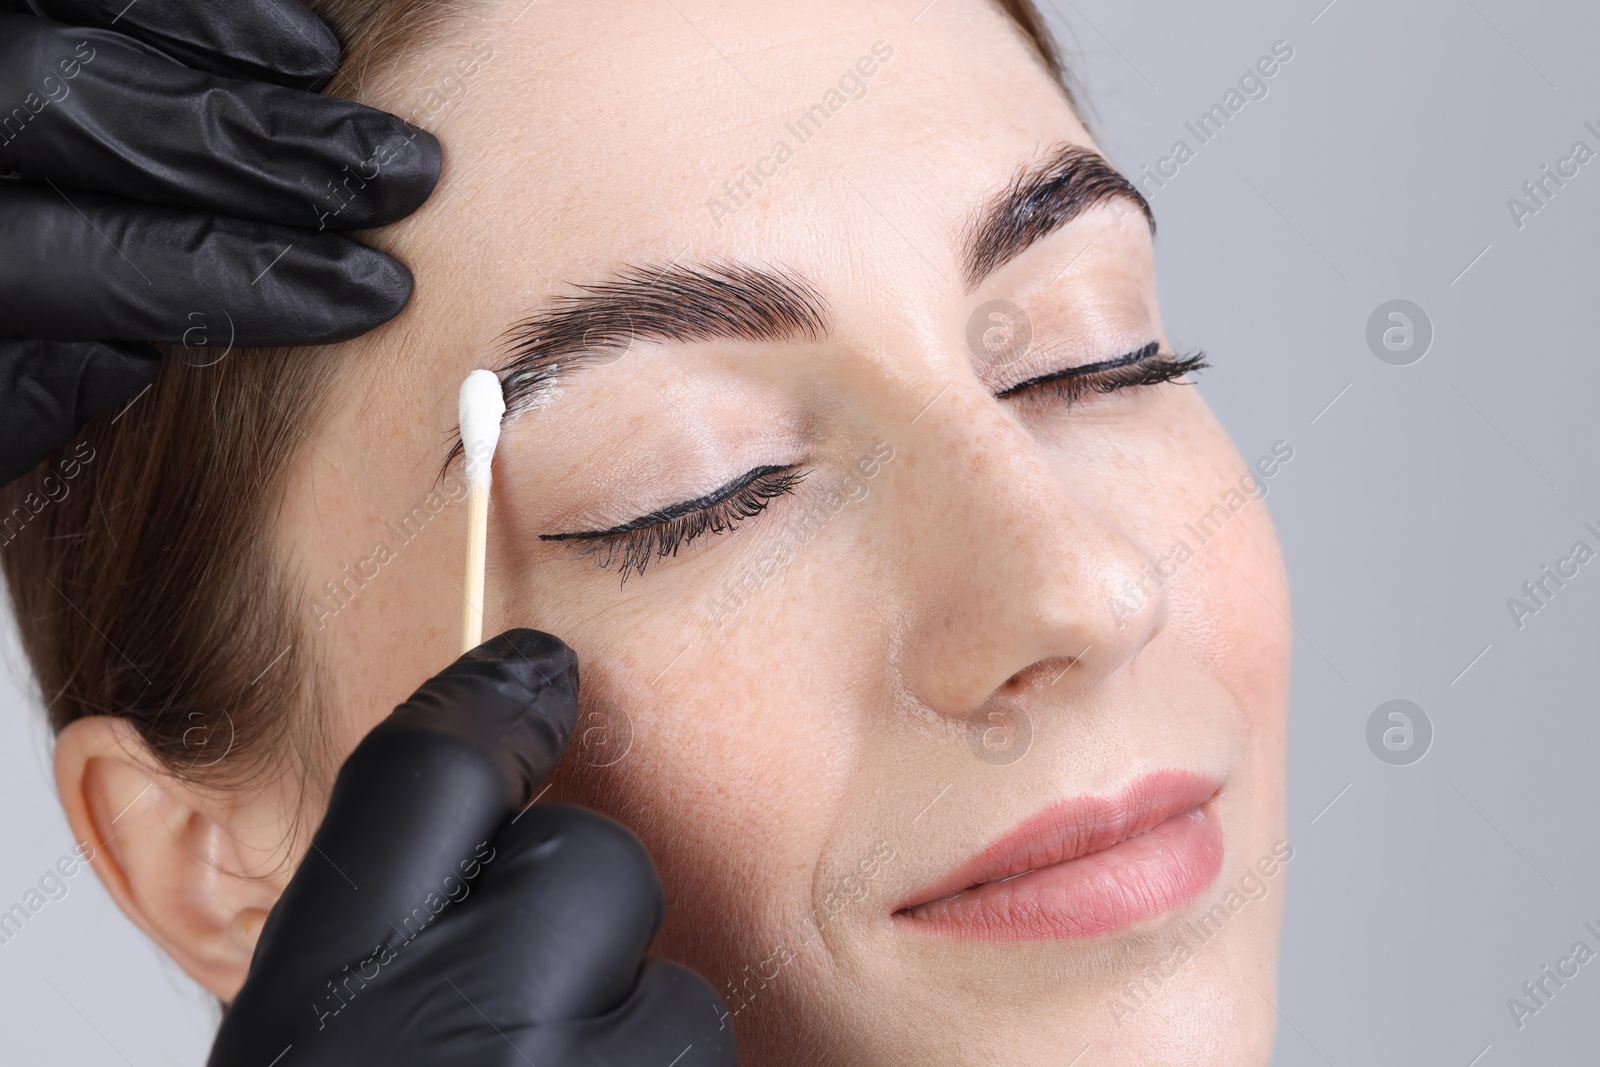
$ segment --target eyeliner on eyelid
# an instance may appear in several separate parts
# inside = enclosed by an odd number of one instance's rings
[[[630,571],[642,575],[651,560],[677,555],[680,548],[706,534],[720,534],[734,530],[746,520],[761,515],[774,500],[790,493],[810,472],[797,469],[798,464],[758,467],[705,496],[670,506],[605,531],[539,535],[541,540],[577,542],[582,555],[594,555],[596,567],[607,569],[620,557],[619,582],[624,584]]]
[[[1049,381],[1083,376],[1130,365],[1147,360],[1159,352],[1159,342],[1152,341],[1133,351],[1113,358],[1068,367],[1029,378],[995,393],[996,398],[1002,398]]]
[[[554,541],[594,539],[619,535],[656,526],[723,503],[766,476],[794,469],[795,464],[783,465],[765,465],[754,468],[730,482],[700,497],[667,506],[606,530],[547,534],[538,535],[541,540]]]
[[[1202,351],[1185,356],[1159,353],[1159,342],[1152,341],[1136,351],[1111,359],[1069,367],[1025,380],[995,393],[996,399],[1005,399],[1031,390],[1053,386],[1069,400],[1080,397],[1085,392],[1113,392],[1122,388],[1171,382],[1209,366]]]

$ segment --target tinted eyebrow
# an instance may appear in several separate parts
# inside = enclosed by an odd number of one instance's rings
[[[1030,245],[1057,231],[1090,209],[1120,200],[1139,209],[1154,234],[1156,224],[1148,203],[1136,187],[1097,152],[1079,145],[1062,145],[1041,160],[1023,167],[1006,187],[983,204],[969,220],[962,234],[962,278],[969,292],[994,271],[1022,253]]]
[[[618,355],[640,339],[683,343],[723,339],[762,342],[823,339],[832,328],[827,301],[814,287],[791,271],[734,262],[703,265],[669,265],[657,268],[631,266],[606,281],[580,286],[577,294],[558,297],[552,304],[509,328],[504,335],[508,356],[501,368],[508,405],[550,378],[561,361],[581,356],[588,360]]]

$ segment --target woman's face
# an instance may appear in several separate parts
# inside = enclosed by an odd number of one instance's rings
[[[495,464],[484,632],[525,625],[560,635],[581,657],[581,731],[546,795],[608,812],[640,834],[661,872],[669,910],[655,949],[701,971],[725,997],[745,1063],[1265,1063],[1273,1029],[1274,957],[1285,870],[1282,753],[1289,645],[1286,582],[1261,495],[1291,448],[1252,441],[1246,465],[1180,371],[1157,315],[1150,228],[1015,27],[989,3],[528,4],[513,0],[383,76],[367,99],[436,131],[446,147],[445,176],[430,203],[381,239],[415,270],[416,296],[399,320],[365,339],[292,475],[280,540],[306,588],[306,623],[325,664],[338,754],[457,652],[466,525],[456,466],[441,485],[460,379],[474,367],[508,368],[507,327],[535,319]],[[984,850],[1034,817],[1056,831],[1007,858]]]

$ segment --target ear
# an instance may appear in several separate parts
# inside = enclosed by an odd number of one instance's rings
[[[259,790],[237,796],[205,790],[175,778],[162,767],[128,719],[96,715],[72,722],[58,735],[54,759],[57,788],[76,841],[121,910],[206,990],[230,1001],[243,983],[262,923],[287,882],[290,867],[282,853],[264,842],[288,843],[293,831],[277,806]]]

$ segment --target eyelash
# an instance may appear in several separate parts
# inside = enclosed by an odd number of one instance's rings
[[[1092,393],[1108,394],[1126,388],[1173,382],[1187,374],[1210,367],[1202,351],[1185,356],[1159,355],[1159,342],[1151,342],[1137,351],[1105,361],[1072,367],[1025,381],[994,394],[997,399],[1020,397],[1033,392],[1044,392],[1071,405],[1079,402]]]
[[[704,535],[726,533],[765,511],[773,500],[791,493],[809,473],[793,465],[759,466],[704,497],[663,508],[609,530],[539,535],[541,540],[579,542],[582,555],[594,555],[597,568],[606,569],[617,563],[622,585],[630,572],[642,575],[651,560],[676,555],[683,546]],[[1092,393],[1107,394],[1123,389],[1165,383],[1210,366],[1201,351],[1184,357],[1156,356],[1159,344],[1153,341],[1137,351],[1102,362],[1073,367],[1019,383],[995,394],[1000,399],[1044,392],[1073,406]]]
[[[631,572],[642,575],[651,559],[677,555],[680,548],[703,535],[726,533],[765,511],[772,501],[791,492],[811,472],[798,470],[796,465],[757,467],[706,496],[652,512],[610,530],[540,535],[541,540],[580,542],[582,555],[594,555],[597,568],[606,569],[619,562],[620,585]]]

